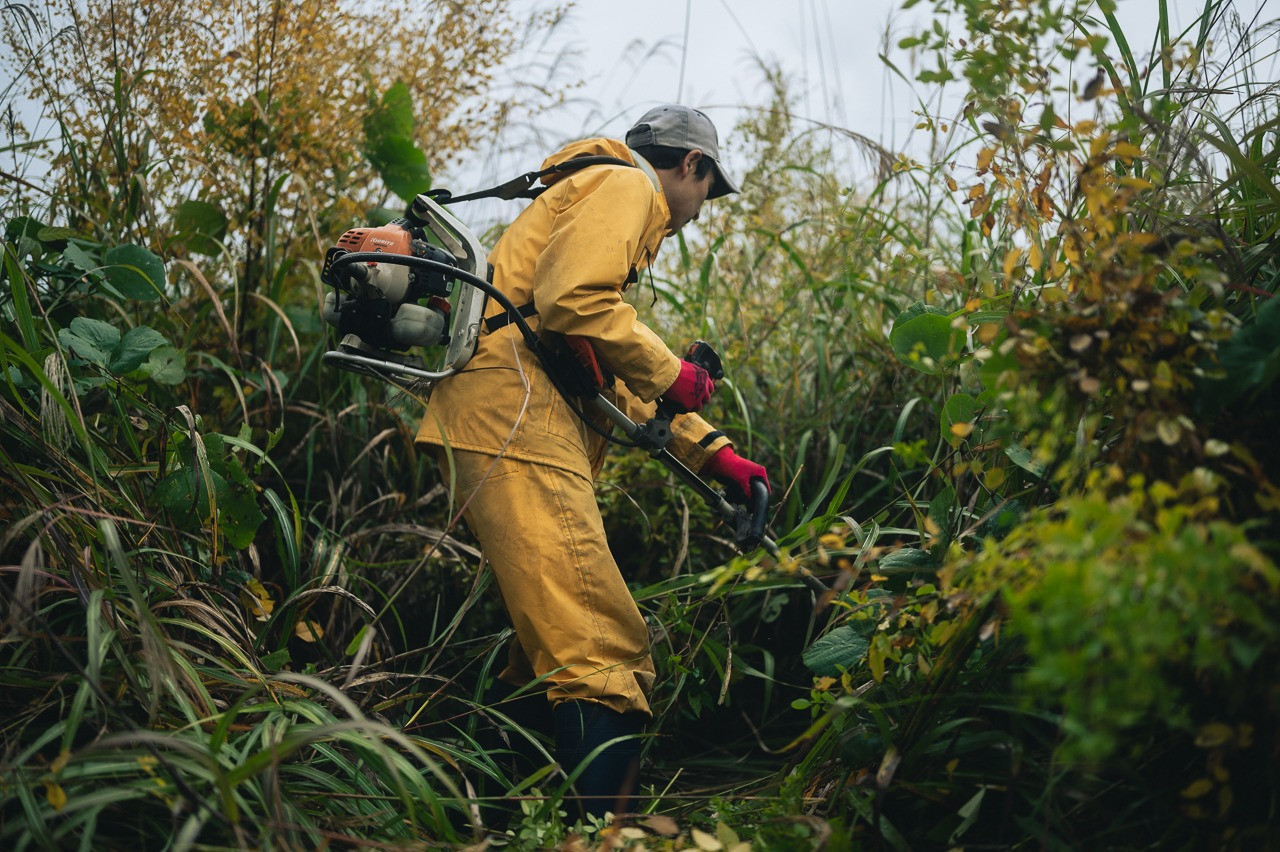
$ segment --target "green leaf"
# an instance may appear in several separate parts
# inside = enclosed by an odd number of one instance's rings
[[[355,654],[359,648],[363,640],[366,633],[369,629],[369,625],[365,624],[358,630],[346,647],[345,652],[346,656],[351,656]]]
[[[396,82],[384,95],[363,121],[365,134],[364,153],[390,190],[406,202],[431,188],[431,178],[425,153],[418,149],[413,140],[414,121],[411,91],[403,82]]]
[[[869,640],[848,624],[834,629],[818,639],[803,653],[802,658],[806,666],[817,675],[835,677],[841,675],[841,669],[847,670],[853,668],[865,655],[869,646]]]
[[[189,529],[197,529],[209,513],[209,504],[208,495],[203,486],[203,481],[196,467],[185,466],[170,473],[157,484],[151,496],[155,504],[169,511],[177,522]],[[221,478],[217,473],[210,473],[216,488]]]
[[[390,190],[405,201],[409,201],[431,188],[431,176],[427,166],[425,154],[419,150],[411,139],[406,137],[386,137],[373,143],[367,151],[368,158]]]
[[[942,439],[954,447],[959,446],[972,434],[974,422],[982,408],[979,402],[972,396],[963,393],[951,396],[946,402],[940,414],[939,425]]]
[[[85,317],[75,317],[67,329],[59,330],[58,337],[60,342],[76,356],[99,366],[106,367],[121,338],[119,330],[109,323]]]
[[[173,225],[174,231],[183,239],[190,250],[208,255],[217,254],[220,249],[219,242],[224,239],[228,225],[228,220],[221,208],[211,202],[194,199],[190,199],[179,204],[174,214]]]
[[[62,259],[64,264],[83,272],[96,274],[100,273],[100,266],[96,258],[77,242],[71,242],[62,250]]]
[[[1240,399],[1258,394],[1273,384],[1280,373],[1280,299],[1272,298],[1258,309],[1254,322],[1244,326],[1228,341],[1219,347],[1217,367],[1211,377],[1201,381],[1197,389],[1197,404],[1204,413],[1215,414]]]
[[[257,505],[256,493],[252,488],[238,483],[233,485],[224,481],[225,487],[218,487],[218,518],[221,531],[231,546],[239,550],[246,548],[253,542],[257,530],[266,517]]]
[[[370,138],[384,138],[392,136],[411,137],[414,129],[412,94],[404,81],[397,81],[385,92],[380,101],[365,119],[364,124],[366,135]]]
[[[911,548],[901,548],[880,558],[876,572],[883,574],[891,574],[914,573],[935,570],[937,566],[937,560],[927,551]]]
[[[142,247],[133,245],[122,245],[109,250],[104,257],[104,264],[107,281],[124,298],[151,301],[161,297],[165,283],[165,271],[163,262],[152,252]]]
[[[157,383],[165,385],[177,385],[184,381],[187,375],[185,367],[185,352],[166,345],[151,351],[146,362],[142,366],[146,376]]]
[[[167,340],[157,331],[145,326],[140,326],[129,330],[123,337],[113,352],[107,369],[118,375],[124,375],[140,367],[151,352],[161,346],[167,345]]]
[[[45,226],[37,219],[27,216],[17,216],[7,221],[4,230],[5,241],[16,242],[20,237],[25,236],[35,239],[39,239],[39,233]]]
[[[288,648],[283,648],[276,651],[263,655],[260,659],[263,666],[270,671],[282,671],[283,667],[291,662],[291,655]]]
[[[931,375],[936,375],[953,365],[963,353],[965,341],[965,329],[952,327],[952,319],[946,314],[935,308],[917,303],[896,318],[890,333],[890,341],[896,356],[901,363]]]
[[[1004,449],[1006,456],[1019,467],[1033,474],[1038,477],[1042,477],[1044,473],[1044,466],[1035,461],[1030,450],[1024,446],[1017,444],[1012,444]]]

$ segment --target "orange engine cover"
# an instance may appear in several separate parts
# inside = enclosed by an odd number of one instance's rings
[[[411,242],[413,237],[407,230],[399,225],[389,224],[374,228],[358,228],[349,230],[335,243],[336,247],[348,252],[368,252],[381,251],[396,254],[412,255]]]

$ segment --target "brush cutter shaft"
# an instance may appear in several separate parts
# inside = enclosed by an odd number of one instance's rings
[[[749,507],[734,506],[718,491],[709,485],[666,449],[664,445],[654,446],[646,440],[653,429],[651,421],[643,426],[634,422],[622,411],[598,393],[590,402],[601,411],[631,439],[646,448],[650,454],[707,502],[716,514],[733,527],[738,544],[746,551],[760,545],[774,558],[782,556],[779,546],[763,532],[768,505],[769,489],[760,479],[753,482]],[[830,591],[825,584],[806,570],[801,568],[801,579],[809,589],[819,594]]]

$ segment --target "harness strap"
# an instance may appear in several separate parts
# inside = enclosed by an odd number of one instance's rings
[[[446,189],[429,190],[427,195],[441,205],[492,197],[507,200],[513,200],[517,198],[535,198],[547,189],[547,186],[533,188],[533,184],[539,179],[553,174],[572,171],[595,165],[619,165],[634,168],[636,164],[620,158],[603,155],[583,155],[535,172],[529,172],[492,188],[455,196]]]
[[[492,333],[513,322],[515,318],[511,311],[507,311],[485,319],[483,323],[488,333]],[[538,313],[534,302],[531,301],[517,307],[516,313],[526,319]]]

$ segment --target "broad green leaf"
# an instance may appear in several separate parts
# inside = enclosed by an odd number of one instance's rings
[[[426,163],[426,156],[409,137],[386,137],[373,143],[367,152],[370,161],[391,191],[407,202],[431,188],[431,176]]]
[[[4,230],[4,236],[7,241],[14,242],[24,235],[37,240],[39,233],[45,226],[37,219],[27,216],[17,216],[7,221]]]
[[[952,319],[941,311],[917,303],[897,317],[890,333],[890,341],[896,356],[900,362],[928,374],[936,375],[951,366],[963,353],[965,341],[965,329],[952,327]]]
[[[1035,461],[1029,449],[1019,444],[1012,444],[1004,449],[1006,456],[1019,467],[1037,476],[1044,476],[1044,466]]]
[[[183,239],[190,250],[208,255],[216,254],[219,250],[219,243],[225,236],[228,225],[227,217],[217,205],[204,200],[190,199],[179,204],[174,215],[173,226],[176,233]]]
[[[900,548],[880,558],[877,568],[877,572],[883,574],[891,574],[912,573],[930,571],[937,568],[937,560],[927,551],[911,548]]]
[[[976,418],[982,407],[975,398],[967,394],[954,394],[946,401],[939,417],[940,432],[943,439],[953,447],[958,446],[971,436]]]
[[[76,317],[71,322],[68,328],[60,330],[58,334],[59,341],[76,356],[99,366],[106,367],[121,338],[119,330],[109,323],[85,317]]]
[[[164,265],[160,258],[145,248],[133,245],[121,245],[109,250],[104,257],[105,274],[108,282],[122,297],[146,301],[158,299],[162,295],[165,284],[165,274]]]
[[[100,265],[95,257],[77,242],[71,242],[62,250],[62,259],[65,264],[86,273],[100,273]]]
[[[412,94],[407,85],[402,81],[398,81],[388,88],[382,97],[380,102],[365,119],[365,129],[368,136],[378,138],[393,136],[409,137],[413,134],[414,124]]]
[[[187,374],[185,367],[185,352],[166,345],[153,349],[142,367],[148,378],[160,384],[167,385],[176,385],[185,380]]]
[[[129,330],[122,338],[112,354],[108,367],[110,371],[118,375],[124,375],[140,367],[151,352],[161,346],[167,345],[166,339],[157,331],[145,326],[140,326]]]
[[[431,187],[431,178],[425,154],[413,142],[414,117],[411,93],[405,83],[399,82],[391,87],[365,118],[363,123],[365,135],[364,151],[371,165],[376,169],[388,188],[407,202]]]
[[[802,658],[806,666],[818,676],[838,677],[841,673],[841,669],[848,670],[853,668],[866,654],[870,641],[851,626],[845,625],[834,629],[818,639],[803,653]]]
[[[1280,299],[1272,298],[1258,309],[1254,322],[1240,328],[1230,340],[1220,346],[1217,365],[1213,378],[1202,380],[1198,386],[1198,406],[1207,413],[1215,414],[1228,405],[1244,397],[1258,393],[1272,385],[1280,374]]]

